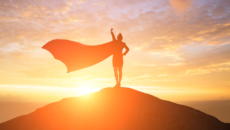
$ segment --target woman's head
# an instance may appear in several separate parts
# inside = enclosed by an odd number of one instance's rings
[[[122,41],[123,37],[121,33],[119,33],[118,37],[117,35],[117,40]]]

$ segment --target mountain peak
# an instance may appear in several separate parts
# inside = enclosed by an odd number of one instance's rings
[[[202,112],[189,107],[166,101],[145,93],[129,88],[122,87],[120,88],[105,88],[97,92],[78,97],[66,98],[58,102],[55,102],[38,109],[34,112],[27,115],[21,116],[6,122],[0,124],[0,129],[3,130],[78,130],[143,130],[213,130],[230,130],[230,125],[222,122],[215,118]]]

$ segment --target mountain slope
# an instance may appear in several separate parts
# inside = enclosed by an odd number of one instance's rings
[[[0,130],[230,130],[230,125],[226,123],[222,123],[216,118],[199,111],[192,108],[159,99],[153,96],[128,88],[105,88],[100,91],[80,97],[67,98],[60,101],[48,105],[38,109],[34,112],[30,114],[18,117],[9,121],[0,124]]]

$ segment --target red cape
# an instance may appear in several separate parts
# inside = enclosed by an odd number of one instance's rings
[[[104,44],[96,45],[86,45],[76,42],[68,40],[59,39],[55,39],[55,40],[50,41],[43,46],[42,48],[47,50],[53,55],[55,59],[62,61],[66,66],[67,68],[67,73],[77,70],[85,68],[91,66],[100,62],[107,58],[113,54],[114,46],[114,42],[112,41]]]

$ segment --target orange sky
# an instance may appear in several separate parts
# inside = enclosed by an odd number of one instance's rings
[[[0,97],[0,101],[30,100],[35,101],[57,100],[64,97],[81,95],[87,91],[97,91],[104,87],[112,87],[115,83],[113,72],[111,57],[100,63],[94,66],[67,74],[65,65],[59,61],[54,59],[49,52],[41,48],[45,43],[53,39],[68,39],[91,45],[106,43],[112,40],[110,29],[114,28],[114,34],[122,33],[124,38],[123,41],[130,47],[130,52],[124,57],[124,61],[122,86],[131,87],[138,90],[143,91],[168,100],[213,100],[230,99],[230,7],[230,2],[227,0],[183,0],[118,0],[114,1],[102,0],[41,0],[37,1],[29,0],[0,0]]]

